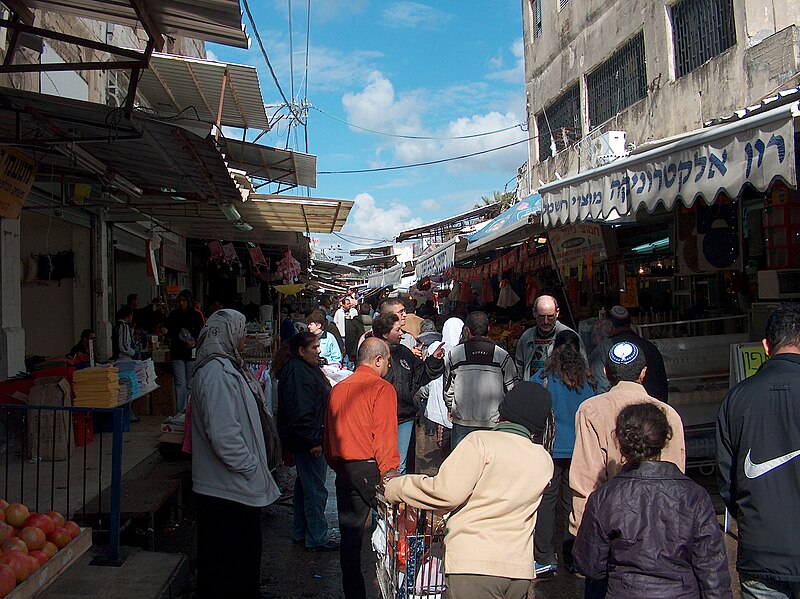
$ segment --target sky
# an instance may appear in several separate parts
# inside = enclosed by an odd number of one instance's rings
[[[401,231],[464,212],[496,191],[514,190],[516,169],[527,160],[527,143],[519,143],[505,149],[435,165],[357,174],[324,174],[328,172],[384,168],[445,159],[490,150],[526,139],[522,26],[520,2],[439,1],[435,3],[383,0],[248,0],[268,56],[286,98],[310,103],[306,128],[288,126],[289,119],[283,118],[258,143],[307,152],[317,156],[317,188],[308,190],[314,197],[354,200],[355,204],[340,236],[312,234],[315,250],[323,250],[329,257],[350,262],[349,250],[389,242]],[[284,100],[270,73],[245,12],[243,19],[252,41],[249,51],[208,43],[209,58],[256,66],[265,102],[270,116]],[[301,188],[286,193],[306,196],[307,189]],[[453,138],[496,132],[463,139]]]

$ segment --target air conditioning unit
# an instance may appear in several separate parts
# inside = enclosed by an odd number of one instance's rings
[[[588,148],[588,155],[591,168],[602,166],[627,155],[626,144],[626,131],[609,131],[601,134],[590,141]]]

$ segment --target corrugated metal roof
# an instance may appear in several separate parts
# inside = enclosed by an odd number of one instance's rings
[[[242,223],[252,226],[252,231],[242,231],[235,222],[227,218],[218,205],[192,202],[176,202],[152,204],[142,211],[187,237],[253,240],[257,241],[260,234],[283,231],[329,233],[341,230],[353,205],[353,201],[270,195],[251,195],[249,201],[233,203]]]
[[[138,88],[155,110],[161,114],[177,114],[185,110],[190,117],[196,112],[199,119],[209,123],[216,123],[218,114],[223,82],[225,79],[221,124],[227,126],[267,130],[269,126],[256,69],[250,66],[219,62],[160,53],[153,53],[149,69],[143,71]]]
[[[241,195],[210,135],[210,126],[205,126],[205,132],[197,129],[197,120],[189,124],[200,136],[185,128],[177,121],[162,121],[144,117],[136,110],[130,119],[125,119],[123,110],[103,105],[5,88],[0,88],[0,141],[38,150],[52,148],[40,155],[39,173],[42,177],[67,176],[69,182],[98,183],[101,178],[108,178],[107,184],[114,185],[117,174],[141,189],[141,197],[132,199],[131,204],[173,201],[172,197],[182,197],[192,201],[223,203],[241,201]]]
[[[223,153],[230,167],[245,171],[252,177],[259,179],[287,184],[293,186],[299,186],[315,188],[317,176],[317,156],[302,153],[286,149],[281,149],[230,139],[225,139]]]
[[[264,222],[271,228],[276,230],[299,231],[322,233],[333,233],[341,230],[354,203],[353,201],[295,196],[285,196],[269,194],[251,194],[248,201],[239,205],[243,220],[255,226],[253,222],[247,221],[250,214],[255,222]]]
[[[496,202],[488,205],[478,207],[463,213],[438,221],[420,226],[416,228],[401,232],[396,239],[398,243],[430,234],[433,232],[447,228],[460,223],[464,221],[499,213],[501,209],[500,203]]]
[[[153,18],[164,35],[176,35],[243,48],[249,48],[249,39],[244,30],[239,0],[143,0]],[[73,15],[133,27],[139,25],[140,21],[131,3],[127,0],[21,0],[23,4],[30,8]]]

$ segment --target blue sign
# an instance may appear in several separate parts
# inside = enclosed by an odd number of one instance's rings
[[[511,230],[517,227],[520,221],[527,223],[529,216],[540,214],[542,209],[542,197],[537,193],[533,193],[524,200],[517,203],[506,210],[499,215],[480,230],[466,237],[470,244],[493,235],[498,235]]]

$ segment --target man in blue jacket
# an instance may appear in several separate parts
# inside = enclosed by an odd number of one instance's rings
[[[717,420],[717,445],[720,493],[732,514],[737,518],[739,535],[737,565],[743,599],[795,599],[800,596],[800,546],[797,535],[800,524],[800,388],[800,305],[786,305],[775,310],[768,318],[763,344],[769,358],[755,375],[741,382],[729,391],[720,409]]]

